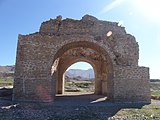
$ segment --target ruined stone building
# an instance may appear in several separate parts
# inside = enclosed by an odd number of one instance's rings
[[[112,22],[99,20],[93,16],[85,15],[81,20],[67,19],[62,20],[62,16],[59,16],[55,19],[51,19],[41,24],[39,32],[27,35],[19,35],[18,40],[17,55],[16,59],[15,74],[13,94],[13,100],[18,101],[35,101],[50,102],[54,101],[55,96],[58,92],[58,94],[63,94],[64,90],[64,74],[68,67],[77,62],[81,61],[86,62],[92,65],[95,73],[95,94],[106,95],[110,101],[119,102],[150,102],[149,72],[149,68],[145,67],[138,67],[139,52],[139,48],[138,44],[135,39],[135,37],[130,34],[126,33],[125,28],[120,26],[116,22]]]

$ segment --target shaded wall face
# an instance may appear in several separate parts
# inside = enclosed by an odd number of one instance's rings
[[[19,39],[18,46],[16,62],[16,67],[14,83],[13,98],[14,100],[35,101],[53,101],[54,93],[53,87],[49,85],[51,85],[51,83],[54,87],[54,79],[51,78],[51,74],[50,69],[49,71],[50,65],[49,64],[53,62],[48,59],[53,54],[48,54],[48,52],[50,51],[41,44],[34,41],[38,39],[40,38],[38,36],[36,37],[37,39],[33,38],[33,42],[30,37],[29,35],[27,39],[24,37],[22,41],[20,40]]]
[[[15,78],[14,91],[14,98],[15,100],[20,98],[20,95],[22,100],[28,99],[31,100],[40,100],[43,98],[39,99],[39,94],[42,90],[47,92],[40,94],[42,95],[48,93],[49,98],[45,97],[44,96],[43,101],[52,101],[56,92],[57,83],[58,79],[62,77],[64,70],[68,68],[70,63],[66,62],[67,60],[72,59],[71,63],[75,61],[73,60],[81,60],[79,59],[85,60],[92,63],[95,68],[96,72],[96,83],[96,93],[99,94],[103,94],[103,93],[107,94],[107,89],[103,91],[102,85],[102,81],[106,81],[107,80],[107,76],[102,76],[102,74],[107,74],[107,68],[111,70],[111,65],[113,64],[109,64],[111,59],[108,57],[108,53],[104,54],[104,50],[102,53],[101,47],[98,46],[100,45],[96,45],[90,37],[84,36],[79,37],[79,36],[73,40],[72,39],[73,36],[69,37],[68,39],[73,41],[67,41],[70,43],[65,43],[61,42],[63,37],[57,37],[55,42],[54,40],[55,38],[53,37],[49,39],[48,40],[48,36],[42,36],[38,34],[32,36],[24,36],[23,40],[19,42],[19,49],[17,52],[17,58]],[[58,46],[51,46],[53,41]],[[66,51],[71,48],[71,51],[65,54],[65,50]],[[41,88],[37,88],[39,83],[40,85],[41,83]],[[73,52],[74,47],[76,49],[76,53]],[[20,86],[24,90],[19,90]],[[29,39],[33,39],[32,41]],[[57,39],[59,39],[58,43]],[[45,43],[43,42],[45,39]],[[20,80],[17,79],[20,78]],[[67,46],[64,45],[66,44]],[[56,59],[58,58],[59,60]],[[28,96],[33,96],[31,97]]]

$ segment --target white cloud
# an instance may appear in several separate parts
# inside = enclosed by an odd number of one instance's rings
[[[106,13],[110,11],[118,6],[122,3],[126,1],[127,0],[115,0],[109,4],[108,4],[99,12],[102,14]]]

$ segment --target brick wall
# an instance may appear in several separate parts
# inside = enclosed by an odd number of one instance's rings
[[[148,102],[150,98],[149,86],[148,82],[149,78],[149,73],[148,68],[142,67],[138,67],[139,51],[139,47],[136,41],[135,37],[127,33],[126,32],[124,27],[118,26],[118,23],[114,22],[105,21],[99,20],[93,16],[85,15],[81,20],[65,19],[63,21],[61,16],[59,16],[55,19],[51,19],[48,21],[42,23],[40,27],[40,31],[32,34],[26,35],[19,35],[18,41],[16,61],[15,72],[14,88],[13,95],[13,100],[36,101],[47,101],[49,102],[54,100],[55,93],[56,93],[58,77],[62,78],[59,74],[61,69],[56,69],[61,66],[58,62],[54,67],[54,71],[52,71],[53,65],[58,58],[60,61],[65,60],[64,56],[68,51],[72,51],[77,52],[79,60],[84,60],[92,63],[94,58],[99,54],[102,59],[96,59],[100,61],[93,63],[98,67],[95,67],[97,78],[97,84],[103,84],[98,88],[103,94],[107,95],[111,98],[116,101],[144,101]],[[91,54],[84,58],[79,53],[79,49],[74,48],[80,48],[84,50],[83,54]],[[94,52],[96,55],[91,55],[92,53],[87,52],[87,48]],[[69,62],[74,63],[74,59],[67,58],[72,61]]]

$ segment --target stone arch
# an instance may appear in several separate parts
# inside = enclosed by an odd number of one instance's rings
[[[115,60],[115,56],[114,54],[111,50],[111,49],[108,45],[97,42],[92,38],[91,38],[87,36],[83,36],[83,39],[76,39],[76,37],[73,41],[67,40],[67,44],[66,42],[64,43],[62,42],[57,48],[56,54],[54,56],[54,60],[58,58],[59,54],[63,54],[66,51],[71,47],[73,46],[76,47],[82,46],[83,47],[88,47],[94,49],[98,52],[100,52],[100,50],[107,59],[108,57],[111,62],[113,66],[115,63],[114,58]],[[80,37],[82,37],[81,35]]]
[[[106,61],[107,63],[108,61],[108,65],[110,65],[113,70],[113,65],[115,65],[115,61],[114,60],[115,56],[111,50],[110,49],[110,48],[105,45],[97,43],[96,42],[91,40],[89,41],[88,41],[87,37],[85,41],[85,39],[76,41],[76,40],[73,42],[68,41],[66,44],[60,44],[60,46],[58,47],[56,52],[55,53],[53,60],[52,60],[53,62],[66,52],[68,50],[72,48],[81,47],[91,48],[92,49],[99,53],[102,53],[104,58]]]
[[[106,94],[111,100],[123,102],[125,101],[134,102],[140,101],[145,102],[150,102],[149,72],[149,68],[145,67],[138,67],[139,47],[134,36],[126,33],[125,28],[120,26],[115,22],[103,21],[89,15],[85,15],[81,20],[67,19],[62,20],[61,17],[57,17],[57,19],[51,19],[48,21],[42,23],[39,32],[27,35],[19,35],[18,40],[17,54],[16,58],[15,73],[13,93],[13,100],[26,101],[42,101],[49,102],[54,101],[55,96],[56,92],[56,82],[58,78],[60,69],[60,65],[63,65],[66,57],[65,55],[70,55],[69,53],[65,53],[69,50],[73,51],[76,47],[85,52],[89,50],[86,48],[90,48],[94,55],[90,56],[84,57],[78,54],[77,59],[86,60],[95,64],[95,68],[97,73],[97,78],[103,82],[102,91],[101,93]],[[96,57],[97,53],[101,56]],[[76,59],[76,56],[73,56],[74,60]],[[111,30],[112,34],[108,35]]]
[[[63,89],[62,91],[63,85],[63,74],[66,69],[72,64],[79,61],[84,61],[90,63],[93,67],[95,71],[96,76],[95,87],[95,94],[100,94],[107,95],[109,99],[112,99],[113,97],[113,75],[113,64],[111,59],[106,50],[100,46],[92,42],[86,41],[77,41],[79,42],[75,42],[69,43],[61,47],[57,52],[55,56],[54,61],[58,59],[59,59],[59,63],[57,67],[57,75],[56,81],[57,79],[59,83],[60,81],[60,84],[55,84],[59,87],[57,88],[58,93],[63,93]],[[64,54],[71,50],[73,52],[75,48],[91,49],[95,58],[96,55],[100,55],[97,58],[99,59],[93,59],[92,56],[86,57],[88,56],[82,55],[81,57],[81,54],[76,56],[69,57]],[[75,50],[76,53],[79,50]],[[89,51],[85,51],[83,52],[87,52]],[[63,65],[63,69],[62,67]],[[53,78],[55,78],[54,76]],[[57,83],[57,81],[55,82]],[[58,89],[59,88],[61,89]]]
[[[86,59],[78,58],[79,59],[75,59],[71,61],[67,64],[66,63],[66,67],[65,65],[63,70],[62,68],[62,71],[60,75],[58,76],[61,78],[58,78],[58,83],[60,82],[61,84],[57,84],[57,92],[55,93],[62,94],[63,94],[64,90],[64,85],[63,87],[64,83],[63,84],[64,80],[64,73],[67,69],[68,68],[73,64],[77,62],[85,62],[89,63],[92,67],[94,71],[95,77],[96,78],[97,73],[96,68],[93,62]],[[60,71],[61,71],[60,67],[59,70]],[[63,66],[65,64],[64,62]]]

